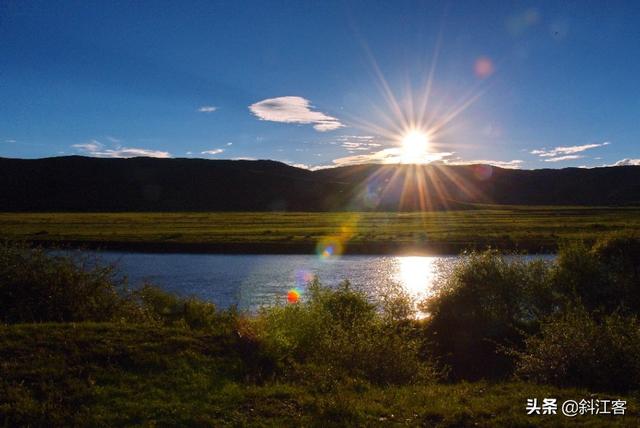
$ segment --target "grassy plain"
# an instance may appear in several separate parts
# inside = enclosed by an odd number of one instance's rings
[[[202,213],[0,213],[0,238],[22,239],[44,243],[71,243],[124,249],[218,251],[241,252],[311,252],[318,242],[327,237],[340,237],[347,253],[383,253],[417,249],[456,252],[466,248],[492,246],[502,248],[532,250],[553,250],[560,239],[578,239],[591,240],[608,233],[636,234],[640,233],[640,208],[539,207],[515,206],[480,206],[473,209],[453,211],[397,213],[383,212],[331,212]]]

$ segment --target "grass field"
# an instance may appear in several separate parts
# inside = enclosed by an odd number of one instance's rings
[[[0,422],[4,420],[5,426],[227,426],[440,426],[445,427],[484,426],[639,426],[638,397],[514,382],[489,382],[394,386],[378,386],[357,381],[325,389],[312,381],[255,383],[242,379],[237,370],[241,357],[229,337],[175,329],[113,324],[68,323],[2,326],[0,332]],[[545,397],[557,398],[559,403],[569,399],[625,399],[629,403],[625,416],[606,415],[566,417],[560,414],[526,416],[525,406],[527,398],[536,398],[540,401]]]
[[[346,252],[394,252],[405,249],[420,249],[456,252],[465,248],[491,245],[502,248],[518,248],[528,250],[553,250],[560,239],[593,239],[608,233],[636,234],[640,232],[640,208],[529,207],[481,207],[477,209],[458,211],[414,213],[347,212],[343,213],[245,213],[0,213],[0,238],[23,239],[45,243],[51,242],[111,246],[121,248],[127,247],[157,250],[180,248],[206,251],[311,252],[317,243],[328,237],[338,237],[344,245]]]

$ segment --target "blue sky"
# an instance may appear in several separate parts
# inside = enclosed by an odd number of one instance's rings
[[[428,147],[417,161],[451,163],[484,162],[519,168],[549,168],[640,163],[640,55],[640,6],[637,2],[409,1],[224,1],[138,1],[5,1],[0,2],[0,156],[28,158],[77,154],[108,157],[151,156],[273,159],[313,168],[367,162],[394,162],[402,157],[402,135],[416,129],[428,135]]]

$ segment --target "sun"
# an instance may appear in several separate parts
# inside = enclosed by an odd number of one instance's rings
[[[427,157],[429,142],[429,137],[427,133],[419,130],[413,130],[406,133],[402,138],[401,159],[402,163],[414,164],[415,163],[424,163]]]

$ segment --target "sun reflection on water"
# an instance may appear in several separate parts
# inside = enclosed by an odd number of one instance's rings
[[[396,280],[405,290],[409,296],[417,303],[430,295],[438,272],[438,257],[414,256],[403,256],[396,258],[397,262],[397,271],[395,276]],[[421,318],[427,315],[418,311],[416,315]]]

